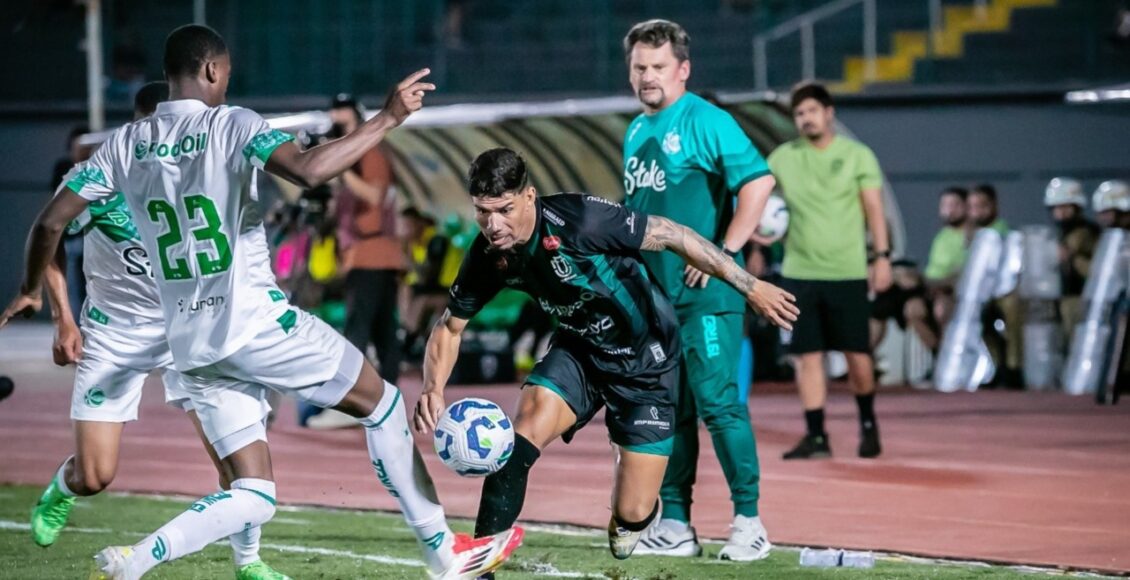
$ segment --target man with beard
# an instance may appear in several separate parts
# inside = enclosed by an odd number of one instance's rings
[[[1015,291],[989,303],[982,319],[986,342],[998,363],[998,372],[992,384],[1013,387],[1020,387],[1024,384],[1020,369],[1023,358],[1023,307],[1018,295]],[[983,183],[971,188],[967,198],[967,211],[971,229],[970,238],[981,228],[988,228],[997,232],[1002,236],[1007,236],[1010,230],[1006,221],[999,217],[997,192],[991,184]],[[1003,337],[995,331],[992,321],[996,319],[1003,319],[1005,327]]]
[[[797,382],[808,432],[793,449],[784,454],[784,459],[809,459],[832,455],[824,425],[824,408],[827,392],[824,352],[844,351],[848,364],[849,382],[856,396],[860,423],[859,457],[874,458],[882,452],[874,409],[875,383],[869,333],[869,289],[879,294],[890,288],[892,275],[891,254],[881,195],[883,178],[877,159],[867,146],[836,132],[834,103],[827,89],[817,84],[804,84],[792,91],[790,107],[800,137],[778,147],[769,157],[769,165],[779,183],[791,215],[783,265],[784,286],[794,294],[803,313],[787,341],[797,370]],[[868,232],[873,249],[869,274],[867,244]]]
[[[987,227],[996,231],[1003,236],[1008,234],[1009,227],[1006,221],[999,217],[998,210],[997,192],[991,184],[983,183],[972,188],[968,194],[966,208],[971,225],[975,229]]]
[[[682,223],[744,265],[740,251],[751,238],[775,182],[764,159],[731,115],[685,88],[690,75],[689,36],[676,22],[652,20],[635,24],[622,41],[632,88],[644,109],[628,126],[624,141],[625,206]],[[698,419],[705,423],[730,490],[734,513],[731,538],[718,554],[724,560],[747,561],[764,559],[772,548],[758,513],[760,469],[748,408],[739,393],[737,377],[745,308],[740,296],[690,265],[679,254],[646,252],[642,258],[676,308],[682,341],[682,374],[674,448],[662,485],[662,516],[640,541],[639,554],[693,557],[703,552],[691,524],[692,489],[697,475],[699,440]]]
[[[954,291],[967,257],[972,232],[967,212],[967,202],[968,192],[964,188],[953,186],[942,191],[939,200],[939,216],[945,225],[936,235],[931,245],[928,262],[924,274],[931,291],[934,304],[933,311],[934,317],[943,328],[948,324],[955,304]]]
[[[1099,227],[1085,218],[1083,213],[1087,203],[1080,182],[1071,178],[1058,177],[1051,180],[1046,189],[1044,202],[1059,230],[1059,262],[1062,292],[1059,307],[1060,318],[1065,330],[1065,337],[1070,335],[1083,314],[1081,307],[1081,294],[1090,270],[1091,261],[1096,250],[1101,232]]]

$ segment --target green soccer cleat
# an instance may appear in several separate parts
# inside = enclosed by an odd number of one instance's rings
[[[273,569],[260,560],[237,568],[236,579],[239,580],[291,580],[291,578]]]
[[[31,512],[31,530],[33,538],[36,544],[42,547],[49,547],[56,541],[60,533],[66,524],[69,514],[75,501],[75,497],[69,497],[60,492],[53,479],[51,483],[46,489]]]

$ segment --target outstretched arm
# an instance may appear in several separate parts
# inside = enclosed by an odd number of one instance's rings
[[[423,371],[423,392],[414,412],[414,421],[417,432],[426,433],[434,429],[445,406],[443,392],[458,356],[462,333],[468,324],[468,320],[456,317],[448,308],[434,326],[427,342]]]
[[[413,113],[421,108],[424,94],[435,89],[435,85],[420,80],[430,73],[429,69],[421,69],[400,82],[390,95],[381,111],[350,134],[340,139],[302,151],[292,142],[285,143],[276,148],[266,163],[265,168],[268,172],[306,188],[316,187],[341,174],[356,163],[364,154],[378,145],[390,131],[401,124]]]
[[[709,275],[718,277],[742,294],[755,311],[769,319],[774,324],[788,330],[792,328],[790,322],[796,320],[799,313],[792,295],[773,285],[757,279],[742,268],[731,258],[691,229],[659,216],[649,216],[641,249],[647,251],[672,250],[694,267]]]

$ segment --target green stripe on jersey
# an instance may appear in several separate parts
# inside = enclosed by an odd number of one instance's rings
[[[259,168],[263,168],[270,156],[276,148],[284,143],[294,140],[294,136],[290,134],[276,129],[256,135],[244,148],[242,152],[245,157],[254,165]]]

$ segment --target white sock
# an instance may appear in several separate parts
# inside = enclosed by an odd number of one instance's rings
[[[234,562],[237,567],[241,567],[254,562],[260,560],[259,551],[259,546],[261,535],[261,526],[256,525],[254,526],[248,525],[245,529],[229,536],[229,542],[232,548]],[[221,488],[220,492],[226,491]]]
[[[673,531],[680,533],[686,533],[689,529],[689,523],[675,519],[667,518],[661,518],[660,525]]]
[[[158,564],[176,559],[199,551],[211,543],[244,530],[249,526],[259,526],[271,519],[275,511],[275,485],[272,481],[249,478],[243,478],[232,482],[230,491],[221,492],[197,500],[183,513],[134,546],[129,565],[132,573],[139,577]]]
[[[384,395],[372,414],[360,421],[365,427],[368,447],[373,466],[379,480],[398,501],[407,523],[415,532],[424,552],[425,561],[434,572],[446,569],[453,557],[454,536],[446,521],[443,509],[438,500],[433,484],[409,431],[404,403],[397,388],[385,381]]]
[[[58,470],[54,479],[54,483],[56,487],[64,496],[70,497],[74,497],[77,495],[66,485],[66,470],[68,465],[74,462],[74,455],[65,460]]]

